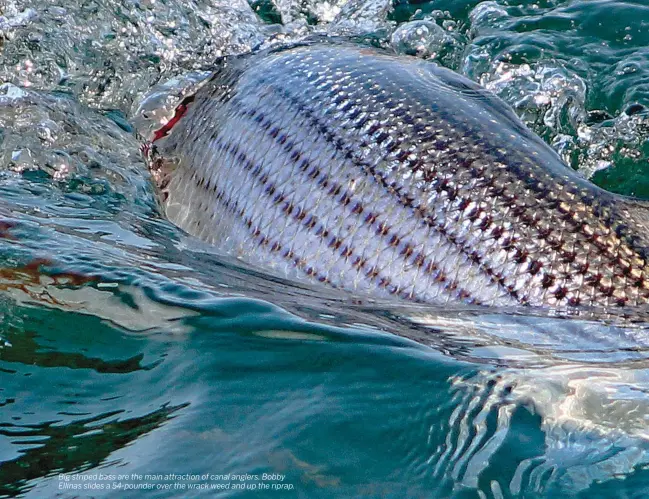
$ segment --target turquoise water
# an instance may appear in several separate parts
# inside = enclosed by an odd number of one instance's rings
[[[4,3],[0,28],[0,276],[0,497],[455,497],[644,497],[649,490],[649,329],[644,325],[519,311],[424,307],[372,301],[287,282],[233,259],[183,234],[160,215],[136,136],[158,126],[184,91],[205,75],[215,57],[312,34],[356,36],[374,44],[437,61],[473,78],[509,102],[523,119],[586,176],[608,189],[649,198],[649,48],[649,9],[644,1],[498,0],[271,2],[89,0],[84,2],[27,0]]]

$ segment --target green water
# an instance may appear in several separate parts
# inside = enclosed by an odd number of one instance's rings
[[[224,2],[217,1],[21,0],[1,5],[0,101],[0,497],[457,497],[645,497],[649,490],[649,331],[644,324],[619,326],[591,321],[497,311],[376,303],[277,279],[189,238],[161,217],[133,129],[156,125],[162,114],[141,125],[142,101],[172,110],[175,96],[219,55],[244,52],[278,35],[288,40],[314,33],[352,36],[438,61],[478,81],[510,103],[526,123],[557,148],[567,162],[609,190],[649,198],[649,6],[643,1],[583,0],[499,1],[440,0],[436,1]]]

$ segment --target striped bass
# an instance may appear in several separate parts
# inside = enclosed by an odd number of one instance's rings
[[[157,132],[148,147],[150,168],[159,188],[166,216],[181,229],[253,264],[272,269],[290,278],[303,278],[362,293],[432,303],[458,301],[497,306],[525,305],[559,307],[596,306],[637,306],[649,303],[649,211],[646,203],[602,190],[568,167],[548,145],[526,128],[506,104],[463,76],[419,59],[351,45],[317,43],[226,59],[204,85],[179,105],[174,118]]]

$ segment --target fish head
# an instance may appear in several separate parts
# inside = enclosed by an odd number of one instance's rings
[[[165,190],[169,183],[172,174],[177,164],[177,159],[160,154],[159,147],[159,141],[167,136],[175,125],[182,119],[193,100],[194,94],[205,80],[210,76],[211,72],[204,71],[190,73],[181,77],[176,77],[152,87],[137,104],[132,116],[132,121],[141,144],[140,148],[163,203],[168,195]]]
[[[145,144],[154,142],[160,135],[162,129],[171,129],[170,123],[177,114],[179,108],[188,97],[194,94],[212,73],[208,71],[200,71],[173,78],[152,87],[135,105],[131,115],[131,120],[136,130],[137,137]]]

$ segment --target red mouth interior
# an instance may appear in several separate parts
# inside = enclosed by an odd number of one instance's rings
[[[163,137],[167,136],[170,131],[183,116],[186,112],[190,103],[194,101],[194,96],[192,95],[186,98],[179,104],[175,110],[175,113],[172,119],[171,119],[162,127],[155,132],[152,141],[152,143],[158,140]]]

